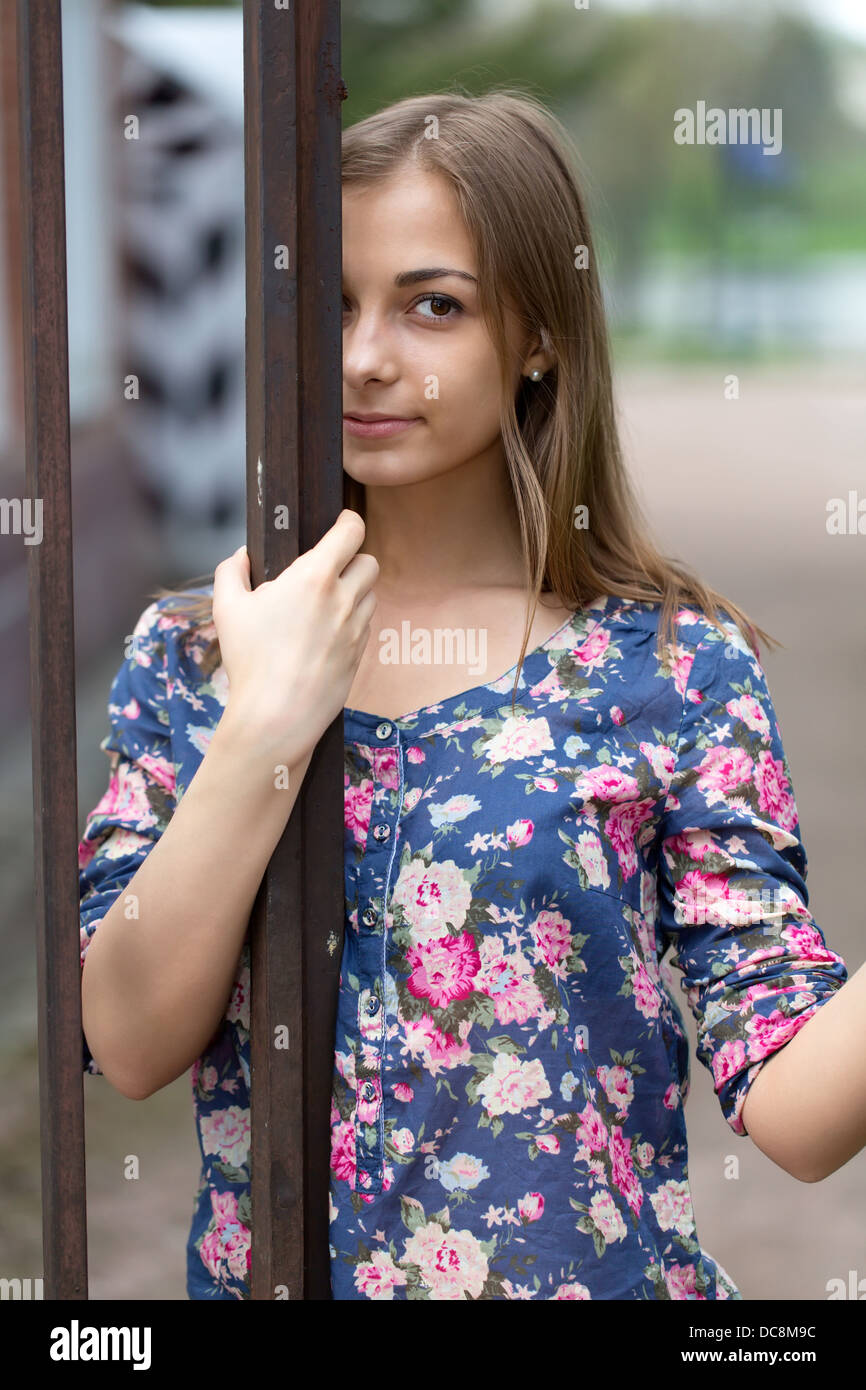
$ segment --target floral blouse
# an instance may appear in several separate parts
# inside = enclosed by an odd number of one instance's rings
[[[763,1062],[786,1044],[847,978],[846,962],[829,948],[808,909],[807,867],[790,773],[764,671],[730,618],[720,612],[724,636],[697,610],[678,610],[678,640],[656,659],[659,605],[607,596],[581,610],[525,658],[514,717],[509,704],[515,671],[395,720],[345,709],[345,924],[333,1071],[330,1194],[332,1294],[340,1300],[739,1299],[737,1286],[699,1242],[690,1190],[684,1105],[689,1085],[689,1047],[676,997],[678,982],[697,1023],[697,1056],[710,1071],[724,1118],[741,1137],[744,1099]],[[195,629],[159,599],[144,610],[110,692],[109,788],[89,815],[79,847],[81,963],[99,923],[161,834],[200,763],[227,699],[225,668],[202,663],[214,626]],[[191,1299],[250,1297],[249,954],[245,942],[224,1022],[190,1072],[202,1166],[187,1249],[187,1288]],[[83,1038],[83,1068],[100,1072]]]

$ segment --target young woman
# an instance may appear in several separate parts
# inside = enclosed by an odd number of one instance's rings
[[[89,816],[80,847],[84,1065],[131,1098],[145,1098],[190,1068],[203,1166],[187,1253],[190,1298],[250,1296],[248,918],[261,875],[283,830],[318,739],[342,709],[345,735],[345,935],[335,1043],[331,1167],[332,1292],[336,1299],[721,1299],[742,1295],[698,1240],[690,1194],[684,1109],[689,1053],[665,948],[671,946],[725,1119],[787,1171],[810,1182],[842,1165],[863,1145],[866,1080],[852,1073],[847,1035],[865,1001],[862,971],[854,983],[807,910],[806,861],[789,770],[756,639],[768,634],[652,545],[623,470],[616,435],[605,324],[593,245],[564,130],[536,99],[502,88],[478,97],[442,93],[399,102],[344,132],[344,513],[311,551],[252,592],[244,547],[217,566],[213,583],[150,603],[110,693],[110,788]],[[290,768],[290,790],[275,788],[274,765]]]

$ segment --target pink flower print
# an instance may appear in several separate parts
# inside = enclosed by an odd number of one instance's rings
[[[749,729],[758,733],[766,740],[770,735],[770,727],[769,720],[761,704],[751,695],[744,694],[727,702],[726,709],[732,718],[741,720]]]
[[[641,1185],[635,1171],[631,1154],[631,1141],[625,1138],[621,1127],[615,1125],[610,1132],[609,1153],[611,1161],[613,1182],[624,1197],[630,1209],[639,1214],[643,1200]]]
[[[834,952],[828,950],[811,917],[807,919],[785,926],[781,933],[782,938],[799,957],[810,963],[819,962],[834,963],[840,959]]]
[[[442,1068],[448,1069],[468,1063],[472,1049],[466,1039],[472,1027],[471,1019],[461,1020],[458,1026],[458,1039],[432,1025],[432,1021],[425,1015],[426,1020],[431,1024],[429,1041],[425,1066],[431,1075],[436,1075]]]
[[[495,1015],[499,1023],[517,1022],[522,1024],[535,1016],[539,1021],[539,1027],[543,1029],[552,1021],[555,1015],[551,1015],[546,1024],[542,1018],[545,1013],[543,997],[533,979],[524,976],[514,978],[508,987],[493,995]]]
[[[663,1231],[674,1230],[684,1238],[693,1235],[695,1225],[690,1190],[688,1181],[671,1179],[664,1183],[654,1192],[650,1194],[650,1202],[654,1210],[659,1226]]]
[[[547,792],[556,792],[558,785],[557,779],[544,776],[536,776],[533,780],[533,784],[536,789]]]
[[[666,857],[670,863],[674,854],[681,855],[687,855],[696,862],[702,862],[707,853],[719,853],[719,847],[713,834],[708,831],[694,829],[667,838],[664,842],[664,849]]]
[[[620,1065],[609,1067],[602,1065],[597,1068],[597,1077],[605,1092],[607,1099],[616,1108],[619,1119],[626,1115],[634,1097],[634,1082],[632,1074],[628,1069]]]
[[[576,1143],[585,1145],[591,1152],[597,1152],[608,1149],[608,1131],[599,1112],[588,1102],[578,1117],[581,1122],[576,1132]]]
[[[552,1094],[540,1060],[536,1059],[523,1063],[516,1055],[500,1051],[495,1058],[493,1069],[478,1086],[478,1095],[490,1117],[503,1114],[517,1114],[526,1109],[538,1105],[542,1099]]]
[[[551,966],[566,958],[570,954],[572,941],[570,924],[560,912],[548,909],[543,909],[529,927],[534,943],[533,960]]]
[[[449,1300],[480,1299],[488,1273],[488,1260],[478,1239],[468,1230],[451,1230],[446,1232],[438,1222],[430,1221],[416,1230],[405,1242],[404,1261],[418,1266],[422,1279],[429,1289],[431,1299],[439,1301]]]
[[[174,763],[169,759],[155,756],[143,751],[138,757],[137,763],[149,776],[171,794],[175,791],[176,781]],[[205,741],[205,748],[210,741],[213,731],[208,729],[208,736]]]
[[[635,1006],[644,1018],[652,1019],[658,1016],[661,1006],[661,996],[644,963],[640,961],[636,965],[633,972],[631,981]]]
[[[202,1066],[202,1058],[198,1058],[193,1064],[191,1071],[192,1084],[207,1092],[212,1092],[216,1087],[218,1080],[218,1073],[216,1068],[211,1065]]]
[[[578,1301],[591,1299],[591,1295],[587,1286],[578,1282],[560,1284],[550,1301]]]
[[[575,851],[586,875],[589,887],[610,887],[610,879],[603,847],[598,835],[592,831],[586,830],[579,835],[575,843]]]
[[[128,857],[134,854],[143,846],[153,844],[148,837],[137,832],[115,827],[110,832],[103,843],[103,855],[108,862]]]
[[[639,827],[652,817],[654,803],[649,797],[640,801],[614,806],[608,815],[605,830],[612,846],[616,850],[624,878],[631,877],[638,867],[635,851],[635,837]]]
[[[422,787],[415,787],[407,790],[403,799],[402,810],[402,815],[408,815],[423,798],[424,794]]]
[[[244,964],[241,968],[234,982],[232,992],[226,1012],[227,1021],[239,1023],[241,1028],[249,1031],[250,1021],[250,965]]]
[[[390,790],[396,790],[399,786],[399,774],[396,750],[392,748],[373,748],[371,751],[374,782]]]
[[[697,1291],[696,1279],[697,1271],[693,1265],[685,1265],[675,1264],[665,1269],[665,1281],[668,1292],[672,1301],[691,1300],[706,1301],[706,1294]]]
[[[681,645],[677,644],[668,644],[667,648],[671,670],[674,678],[675,687],[679,695],[684,697],[694,660],[694,654]]]
[[[678,924],[691,926],[710,924],[709,920],[718,905],[719,923],[726,919],[720,915],[724,910],[724,904],[730,897],[729,880],[721,875],[705,873],[698,870],[689,870],[675,884],[675,903]]]
[[[588,801],[595,801],[613,803],[636,800],[639,792],[639,787],[636,779],[620,770],[602,764],[583,773],[576,781],[573,796]]]
[[[577,647],[572,649],[571,654],[575,661],[590,669],[595,669],[602,665],[610,643],[610,636],[607,630],[597,624]]]
[[[662,785],[662,790],[666,792],[676,767],[676,756],[671,748],[663,744],[651,744],[642,740],[639,744],[639,749],[650,765],[652,772]]]
[[[610,710],[611,717],[615,725],[620,726],[624,723],[625,716],[622,710],[618,705],[613,705]]]
[[[699,766],[699,774],[696,784],[701,791],[714,791],[724,794],[730,794],[745,783],[751,781],[753,770],[753,760],[745,750],[739,747],[717,746],[706,751]],[[712,801],[718,798],[707,799]]]
[[[544,677],[529,688],[529,695],[534,700],[539,700],[542,696],[546,696],[549,702],[556,703],[568,698],[568,692],[559,679],[557,670],[554,666]]]
[[[406,755],[407,761],[413,764],[419,764],[426,761],[426,756],[423,750],[418,745],[413,745],[406,750]]]
[[[354,1126],[350,1119],[333,1127],[331,1134],[331,1154],[330,1165],[339,1180],[354,1184],[356,1169],[356,1140]]]
[[[610,1191],[597,1189],[593,1194],[590,1202],[589,1217],[603,1237],[606,1245],[622,1240],[627,1234],[627,1229]]]
[[[789,784],[782,761],[773,758],[770,752],[762,751],[755,766],[755,780],[759,795],[759,809],[776,821],[787,831],[791,831],[798,825],[798,816],[795,803],[789,789]]]
[[[748,1046],[748,1055],[751,1062],[762,1060],[776,1051],[791,1039],[808,1020],[812,1016],[812,1012],[791,1017],[787,1016],[775,1008],[768,1016],[756,1012],[746,1025],[746,1030],[750,1035]]]
[[[545,751],[555,751],[555,745],[551,737],[548,721],[542,716],[533,718],[525,715],[506,718],[499,733],[491,737],[482,747],[489,763],[500,763],[510,760],[525,760],[538,756]]]
[[[211,1202],[213,1215],[200,1249],[201,1257],[212,1277],[218,1280],[226,1267],[234,1278],[244,1280],[248,1278],[250,1266],[250,1230],[239,1220],[237,1198],[233,1192],[224,1193],[211,1191]]]
[[[726,1041],[718,1051],[713,1055],[712,1064],[714,1087],[717,1091],[727,1080],[745,1067],[747,1063],[745,1044],[741,1039],[731,1039]]]
[[[471,1020],[462,1020],[459,1026],[460,1037],[457,1041],[451,1033],[446,1033],[437,1028],[430,1016],[425,1014],[420,1020],[400,1020],[404,1033],[405,1042],[401,1050],[404,1055],[408,1053],[413,1058],[420,1056],[431,1075],[436,1075],[440,1070],[448,1069],[468,1061],[472,1051],[465,1039],[472,1026]]]
[[[547,1135],[540,1135],[536,1137],[535,1142],[536,1146],[541,1152],[551,1154],[557,1154],[560,1150],[560,1143],[559,1139],[556,1135],[551,1134]]]
[[[356,842],[362,844],[366,842],[369,826],[373,793],[373,782],[366,778],[357,786],[344,786],[344,827],[353,831]]]
[[[524,1225],[540,1220],[544,1210],[544,1196],[538,1192],[528,1192],[518,1200],[518,1210],[521,1220]]]
[[[385,1250],[372,1252],[370,1260],[357,1265],[354,1274],[354,1280],[357,1290],[369,1299],[378,1301],[393,1300],[395,1286],[406,1284],[406,1275],[394,1262],[389,1252]]]
[[[77,861],[79,870],[83,870],[89,865],[95,854],[98,846],[94,840],[89,840],[82,838],[77,847]],[[82,944],[86,941],[86,935],[84,927],[80,927]]]
[[[446,1007],[451,1001],[467,997],[473,990],[473,980],[480,967],[480,958],[471,934],[464,931],[457,937],[443,936],[408,949],[407,960],[412,972],[408,980],[408,991],[417,998],[429,998],[433,1007]]]
[[[391,1135],[391,1141],[396,1151],[401,1154],[405,1154],[410,1152],[414,1144],[414,1136],[412,1131],[406,1127],[393,1131]]]
[[[458,930],[462,926],[471,902],[471,887],[457,864],[452,859],[427,865],[421,858],[414,858],[402,867],[392,894],[392,904],[402,908],[404,918],[410,927],[413,942],[418,944],[441,936],[447,924]]]
[[[250,1109],[234,1105],[201,1116],[200,1123],[203,1151],[207,1154],[214,1153],[218,1160],[239,1169],[248,1161],[250,1137]]]
[[[395,1098],[402,1102],[411,1102],[414,1097],[414,1090],[410,1085],[401,1082],[393,1084],[392,1091]]]
[[[483,939],[481,946],[482,967],[474,982],[475,989],[489,995],[494,1001],[494,1009],[498,1023],[525,1022],[531,1017],[539,1016],[544,1007],[542,995],[534,981],[532,967],[521,951],[506,955],[501,937],[488,936]]]
[[[153,823],[153,813],[147,797],[147,783],[140,770],[130,765],[126,765],[122,777],[119,770],[119,760],[114,760],[107,789],[94,808],[89,818],[105,817],[135,821],[143,825]]]
[[[533,822],[527,819],[520,819],[508,826],[506,832],[506,839],[510,849],[525,847],[529,843],[532,837],[534,829]]]

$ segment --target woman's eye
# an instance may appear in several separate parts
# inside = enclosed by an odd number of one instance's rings
[[[429,303],[431,307],[431,313],[420,315],[431,321],[436,320],[446,320],[450,317],[455,317],[464,312],[462,307],[457,301],[446,295],[430,292],[420,297],[412,307],[416,308],[422,304]],[[343,296],[343,313],[350,311],[351,307],[347,299]]]
[[[424,303],[429,303],[432,310],[435,302],[436,308],[431,315],[422,314],[421,316],[433,319],[446,319],[450,317],[456,317],[462,311],[462,307],[454,300],[447,296],[431,292],[423,296],[416,301],[415,308]],[[457,311],[452,314],[440,312],[443,306],[446,310],[451,309]]]

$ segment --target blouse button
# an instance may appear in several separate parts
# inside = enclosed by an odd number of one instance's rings
[[[386,841],[390,834],[390,827],[386,824],[377,824],[373,830],[373,836],[378,841]]]
[[[384,739],[388,737],[392,730],[392,725],[388,722],[382,722],[377,727],[376,731],[377,735],[380,739]]]
[[[375,1015],[378,1011],[379,1007],[379,999],[375,996],[370,996],[367,1002],[366,1009],[367,1013],[371,1016]]]
[[[366,1081],[362,1089],[363,1098],[369,1102],[372,1102],[376,1097],[376,1090],[375,1086],[371,1081]]]
[[[375,925],[378,919],[378,913],[372,906],[368,906],[362,914],[362,921],[367,928]]]

